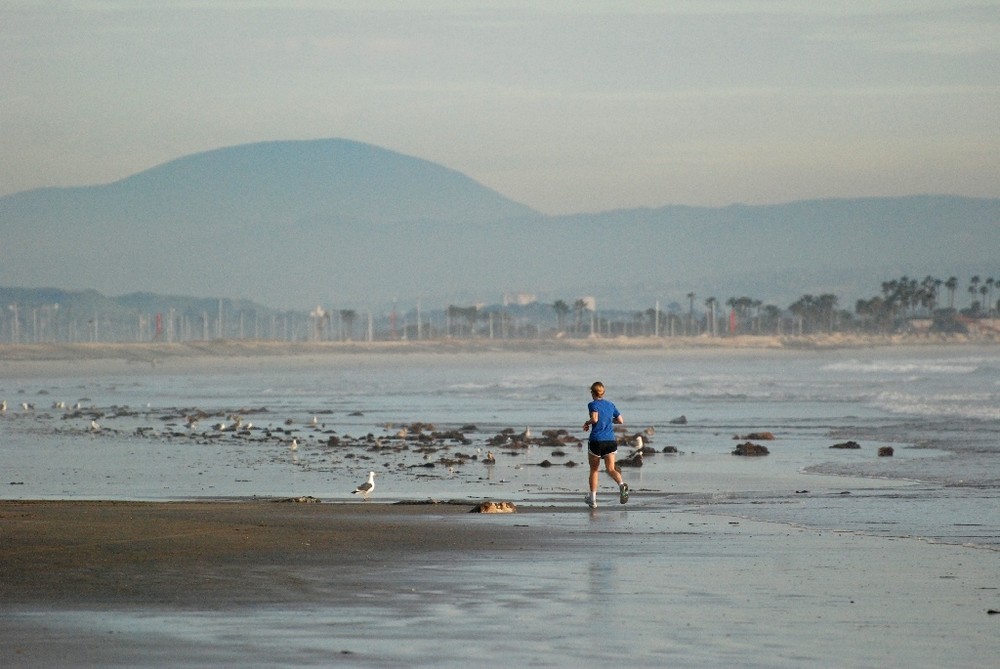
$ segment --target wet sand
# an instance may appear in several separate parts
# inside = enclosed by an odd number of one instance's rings
[[[167,604],[184,607],[220,607],[300,601],[304,593],[275,577],[275,572],[289,573],[299,568],[378,567],[381,563],[433,559],[448,552],[472,556],[478,551],[500,552],[523,549],[528,543],[542,543],[544,537],[523,527],[503,527],[492,521],[456,518],[473,510],[474,503],[401,504],[368,503],[338,504],[257,500],[188,502],[0,501],[2,540],[0,547],[0,601],[11,604],[83,606],[118,604]],[[333,597],[348,597],[347,591],[335,590]]]
[[[161,503],[107,502],[2,502],[0,560],[0,667],[348,666],[352,667],[587,666],[684,667],[751,666],[782,667],[989,667],[1000,650],[998,626],[997,551],[816,530],[664,509],[639,498],[624,507],[614,504],[591,512],[580,505],[528,508],[506,515],[469,514],[470,505],[302,504],[253,500]]]

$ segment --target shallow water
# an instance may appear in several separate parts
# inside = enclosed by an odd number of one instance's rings
[[[994,347],[926,347],[812,352],[767,351],[547,353],[344,355],[308,360],[248,359],[192,371],[137,367],[134,373],[0,379],[0,398],[9,402],[0,422],[0,498],[159,499],[314,496],[331,503],[357,502],[351,492],[370,470],[378,473],[371,503],[428,499],[507,499],[532,510],[490,522],[553,526],[577,537],[558,552],[527,553],[513,560],[478,558],[451,564],[408,565],[356,578],[371,582],[352,606],[211,611],[133,610],[19,612],[4,616],[6,629],[48,629],[42,644],[74,654],[79,666],[108,666],[110,653],[78,642],[102,634],[120,654],[120,666],[242,666],[248,657],[263,658],[268,666],[462,666],[484,661],[512,666],[636,666],[981,666],[999,650],[989,608],[997,608],[994,577],[1000,536],[1000,350]],[[502,431],[564,429],[580,440],[590,382],[603,380],[632,432],[653,428],[647,446],[675,446],[680,453],[647,455],[641,468],[622,469],[634,492],[628,506],[620,506],[605,475],[596,513],[581,504],[586,477],[584,448],[490,443]],[[438,432],[465,428],[469,444],[437,439],[430,445],[394,435],[414,422],[431,423]],[[766,458],[734,457],[735,434],[774,432]],[[218,432],[212,426],[236,414],[255,425],[248,433]],[[343,574],[315,574],[316,587],[337,587]],[[182,418],[197,410],[210,414],[190,430]],[[862,445],[857,451],[829,448],[850,439]],[[891,459],[876,456],[880,445],[895,448]],[[90,431],[90,415],[100,414],[100,431]],[[489,449],[496,453],[496,465],[481,462]]]
[[[493,445],[500,431],[562,429],[578,439],[591,381],[603,379],[633,433],[648,429],[647,447],[675,446],[679,455],[653,454],[625,473],[636,493],[633,504],[655,506],[692,505],[747,517],[998,547],[1000,458],[1000,351],[995,347],[923,347],[809,352],[775,351],[609,352],[582,358],[579,353],[539,353],[339,355],[307,361],[251,358],[191,372],[139,367],[131,374],[2,379],[0,391],[9,408],[0,419],[0,496],[5,498],[162,499],[310,495],[329,501],[355,500],[351,492],[370,470],[377,472],[374,499],[504,498],[512,501],[575,505],[586,480],[584,449],[575,443],[565,447]],[[766,458],[733,458],[734,437],[763,430],[775,434]],[[438,439],[432,443],[396,438],[399,428],[420,422],[439,432],[466,428],[467,444]],[[243,435],[217,432],[213,425],[236,415],[255,425]],[[189,430],[182,419],[197,409],[211,415]],[[859,450],[830,449],[833,444],[850,440],[862,444]],[[610,479],[602,477],[602,496],[612,503]],[[487,466],[480,461],[489,449],[496,453],[497,465]],[[876,457],[879,446],[893,446],[893,458]],[[100,431],[90,430],[90,415],[99,415]],[[326,444],[331,435],[342,440],[338,448]],[[685,415],[687,425],[670,423]],[[632,451],[623,445],[620,460]]]

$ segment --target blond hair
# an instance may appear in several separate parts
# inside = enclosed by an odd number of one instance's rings
[[[603,397],[605,393],[605,388],[603,384],[599,381],[592,383],[590,388],[591,392],[599,398]]]

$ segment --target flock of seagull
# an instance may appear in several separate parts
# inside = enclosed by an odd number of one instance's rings
[[[22,402],[20,412],[9,412],[6,400],[0,400],[0,415],[37,420],[59,420],[69,426],[55,428],[61,434],[168,440],[191,440],[208,446],[227,438],[246,444],[283,445],[296,461],[299,449],[306,446],[331,456],[331,462],[370,460],[380,455],[410,453],[409,464],[397,460],[396,467],[413,469],[443,467],[450,473],[475,461],[488,467],[497,464],[497,453],[523,457],[532,448],[547,448],[552,459],[569,456],[570,450],[582,449],[584,442],[564,429],[546,429],[537,434],[529,427],[522,431],[506,428],[492,434],[482,432],[474,424],[441,430],[428,423],[382,424],[382,434],[369,433],[359,437],[342,434],[328,426],[316,413],[306,420],[290,418],[267,422],[272,413],[266,408],[211,412],[193,408],[135,409],[119,406],[106,407],[84,406],[90,399],[84,398],[75,403],[53,402],[49,411],[36,409],[34,404]],[[642,456],[657,452],[647,445],[653,434],[653,427],[638,433],[621,435],[621,444],[633,447],[632,454],[618,460],[623,466],[642,466]],[[351,492],[367,499],[375,490],[375,471],[369,471],[366,480]],[[547,458],[535,464],[553,467],[553,462]],[[248,418],[252,416],[265,424],[258,426]],[[560,464],[575,466],[571,459]],[[386,460],[383,467],[393,466]]]

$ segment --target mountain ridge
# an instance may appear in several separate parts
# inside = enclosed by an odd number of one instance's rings
[[[384,304],[398,300],[463,303],[495,300],[504,293],[533,293],[541,299],[570,299],[587,294],[604,303],[648,305],[654,300],[680,299],[689,291],[725,297],[748,294],[767,300],[790,300],[790,292],[824,292],[831,283],[845,292],[844,299],[871,295],[880,281],[902,275],[989,273],[998,245],[991,244],[1000,216],[1000,200],[946,195],[816,199],[766,205],[733,204],[715,208],[680,205],[549,216],[514,201],[448,167],[367,144],[335,139],[262,142],[216,149],[175,159],[106,185],[37,189],[0,197],[0,284],[96,289],[109,295],[145,291],[167,294],[228,295],[275,306],[305,308],[318,303],[352,306]]]

